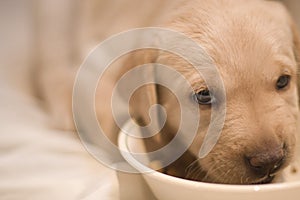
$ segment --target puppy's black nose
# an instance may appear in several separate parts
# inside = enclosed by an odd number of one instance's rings
[[[252,156],[248,157],[246,155],[246,162],[248,166],[248,168],[258,176],[262,177],[267,175],[271,175],[275,173],[281,168],[284,163],[285,159],[285,154],[283,149],[282,149],[274,151],[257,153]]]

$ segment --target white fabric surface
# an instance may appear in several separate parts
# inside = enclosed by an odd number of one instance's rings
[[[80,142],[77,138],[75,133],[52,130],[46,126],[47,116],[40,108],[32,97],[10,87],[7,83],[2,80],[0,94],[0,166],[0,199],[119,199],[118,181],[115,171],[103,166],[88,154]]]

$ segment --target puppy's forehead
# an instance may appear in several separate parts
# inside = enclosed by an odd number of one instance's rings
[[[273,57],[280,56],[293,57],[293,47],[292,35],[285,12],[280,12],[276,13],[262,8],[255,12],[249,8],[242,12],[238,10],[229,14],[225,14],[211,19],[209,25],[205,28],[209,30],[199,37],[199,43],[204,46],[216,62],[236,71],[250,67],[260,66],[265,63],[267,59],[276,59]]]
[[[285,8],[279,3],[264,1],[248,1],[212,0],[210,1],[197,1],[176,17],[171,20],[169,27],[184,33],[202,46],[211,57],[218,68],[225,81],[231,82],[230,85],[237,83],[254,80],[261,80],[270,77],[278,76],[286,68],[293,71],[297,71],[293,51],[293,41],[292,32],[290,28],[290,18]],[[178,70],[182,72],[192,79],[193,71],[188,66],[176,61]],[[257,81],[256,84],[263,84]]]

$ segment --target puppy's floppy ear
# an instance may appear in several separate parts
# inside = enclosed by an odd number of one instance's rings
[[[156,62],[156,57],[158,53],[156,50],[147,49],[149,50],[139,50],[133,53],[126,59],[125,66],[121,74],[130,73],[130,69],[131,71],[138,70],[132,75],[132,79],[127,82],[130,84],[130,88],[136,88],[131,97],[129,103],[129,110],[131,117],[138,125],[143,126],[148,125],[151,121],[149,113],[151,106],[157,104],[158,101],[157,86],[155,83],[155,71],[154,64],[152,64]],[[156,115],[155,110],[152,110],[154,115],[152,117],[157,118],[153,120],[158,120]],[[141,85],[142,82],[148,82],[148,84]],[[127,92],[129,91],[123,88],[123,92]],[[129,87],[125,85],[121,87]]]
[[[291,20],[291,27],[293,38],[293,50],[295,58],[297,65],[297,78],[298,94],[299,98],[298,100],[300,106],[300,37],[298,29],[299,28],[295,26],[297,25]]]
[[[144,141],[148,149],[154,150],[159,143],[162,141],[161,134],[156,134],[162,129],[162,125],[160,121],[160,113],[157,107],[151,107],[154,105],[159,104],[159,97],[158,86],[156,83],[156,71],[155,64],[157,60],[158,50],[151,50],[142,50],[139,52],[135,52],[128,61],[134,71],[134,67],[141,68],[141,70],[138,70],[138,73],[134,75],[134,79],[139,79],[143,81],[137,81],[133,80],[133,84],[134,84],[146,81],[148,83],[144,85],[135,85],[137,88],[132,95],[129,102],[129,112],[132,118],[138,125],[143,127],[147,126],[146,130],[147,134],[154,134],[156,135]]]
[[[131,115],[131,117],[135,120],[137,124],[141,126],[145,126],[150,123],[151,119],[150,118],[149,113],[151,106],[157,104],[157,100],[158,96],[155,82],[154,68],[151,66],[147,66],[145,70],[141,70],[143,74],[139,74],[141,78],[153,82],[142,86],[137,89],[133,94],[131,97],[129,104],[129,111]]]

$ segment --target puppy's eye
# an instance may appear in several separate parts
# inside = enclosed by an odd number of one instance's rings
[[[290,81],[290,76],[288,75],[283,75],[279,77],[277,81],[276,86],[277,90],[281,90],[288,86]]]
[[[200,92],[194,94],[194,98],[197,103],[203,105],[208,105],[212,103],[212,97],[209,90],[207,89],[203,89],[205,90],[201,90]]]

